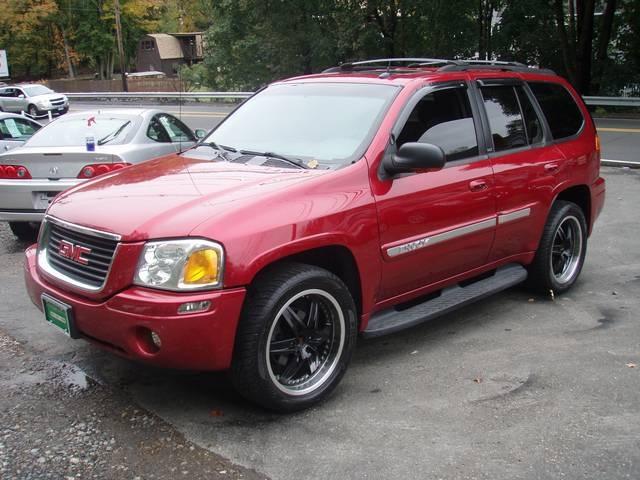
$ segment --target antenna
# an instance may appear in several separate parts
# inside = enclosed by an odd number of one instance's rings
[[[182,68],[178,68],[179,88],[179,119],[182,123],[182,92],[183,88],[182,75]],[[179,140],[179,153],[183,152],[182,151],[182,135],[180,135]]]

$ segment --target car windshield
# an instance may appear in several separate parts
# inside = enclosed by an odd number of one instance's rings
[[[41,85],[38,85],[34,86],[22,87],[27,96],[35,96],[54,93],[53,91],[46,87]]]
[[[92,137],[97,145],[100,140],[105,143],[104,139],[110,139],[108,145],[124,143],[128,133],[133,126],[134,117],[98,115],[88,115],[64,117],[58,119],[39,130],[28,142],[28,146],[33,147],[68,146],[85,146],[88,137]]]
[[[361,157],[372,139],[388,106],[399,91],[398,87],[388,85],[332,83],[289,83],[270,86],[242,105],[205,139],[202,143],[211,143],[240,150],[260,152],[271,152],[296,158],[309,162],[315,160],[325,167],[338,167]]]

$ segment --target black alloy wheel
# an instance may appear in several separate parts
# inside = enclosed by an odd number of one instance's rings
[[[326,270],[314,266],[296,263],[285,263],[267,269],[249,286],[237,333],[231,374],[235,387],[246,398],[269,409],[282,412],[291,412],[307,408],[327,398],[339,382],[345,372],[355,346],[357,330],[357,313],[350,291],[338,277]]]

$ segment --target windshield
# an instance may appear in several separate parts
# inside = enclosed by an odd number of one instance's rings
[[[44,86],[38,85],[35,86],[23,87],[23,89],[27,96],[35,96],[54,93],[53,91],[48,88]]]
[[[123,143],[132,126],[133,117],[121,117],[92,115],[88,114],[80,116],[59,118],[38,131],[28,142],[28,146],[33,147],[62,146],[85,146],[87,137],[92,136],[96,142],[114,144],[119,144]]]
[[[322,83],[275,84],[249,100],[231,115],[203,141],[237,149],[261,152],[272,152],[302,159],[306,161],[315,160],[326,167],[339,166],[360,158],[371,141],[388,106],[398,92],[398,88],[391,85]]]

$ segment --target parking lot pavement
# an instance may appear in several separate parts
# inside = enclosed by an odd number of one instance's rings
[[[308,411],[288,416],[269,414],[246,403],[234,393],[224,375],[172,372],[154,369],[112,357],[81,342],[69,340],[45,324],[39,311],[29,303],[22,284],[21,245],[13,240],[5,226],[0,227],[0,327],[37,358],[75,365],[113,392],[123,392],[143,410],[167,423],[193,444],[277,479],[325,478],[444,478],[477,479],[640,478],[640,322],[640,225],[637,208],[640,197],[640,170],[604,168],[608,191],[605,209],[590,239],[586,264],[577,286],[564,296],[534,296],[519,287],[408,331],[376,339],[360,341],[352,363],[341,385],[327,402]],[[1,388],[0,399],[8,388]]]

